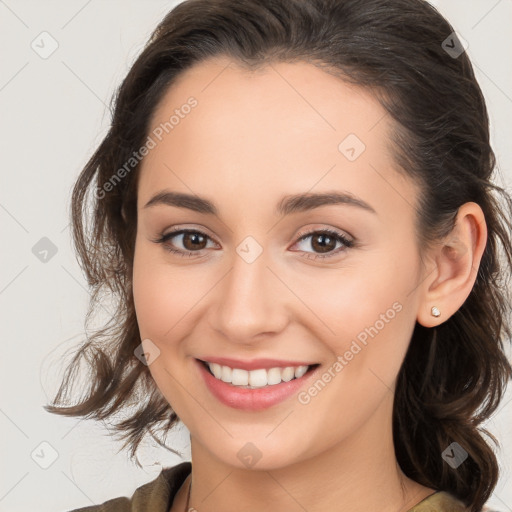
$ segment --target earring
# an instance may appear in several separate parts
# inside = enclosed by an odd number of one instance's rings
[[[435,306],[434,305],[431,309],[431,312],[432,316],[437,317],[439,317],[441,314],[440,310]]]

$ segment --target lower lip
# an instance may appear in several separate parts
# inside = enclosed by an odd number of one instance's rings
[[[253,389],[240,388],[224,382],[216,378],[207,370],[202,362],[196,359],[196,363],[209,391],[222,403],[232,408],[250,411],[257,411],[266,409],[283,401],[295,394],[317,373],[318,366],[308,372],[300,378],[296,378],[288,382],[283,382],[279,384]]]

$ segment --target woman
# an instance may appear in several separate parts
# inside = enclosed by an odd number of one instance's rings
[[[480,511],[499,479],[497,460],[479,425],[496,410],[512,372],[502,346],[511,329],[506,322],[510,304],[504,284],[512,266],[510,196],[491,182],[494,165],[484,100],[461,40],[435,9],[422,0],[187,0],[172,10],[159,25],[118,91],[111,129],[80,175],[72,195],[73,233],[77,250],[94,293],[91,306],[107,288],[119,302],[113,321],[84,345],[71,364],[50,412],[105,420],[128,405],[136,408],[117,426],[133,456],[144,434],[170,430],[180,419],[190,430],[192,461],[164,469],[157,479],[138,489],[131,499],[119,498],[80,511],[120,510],[182,511],[293,510]],[[77,406],[63,407],[82,356],[91,363],[91,387]],[[88,226],[87,193],[93,192],[92,226]]]

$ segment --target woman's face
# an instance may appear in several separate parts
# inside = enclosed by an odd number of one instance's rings
[[[347,445],[356,438],[377,439],[390,435],[394,384],[410,340],[421,303],[422,272],[414,227],[417,188],[399,173],[390,151],[390,118],[370,93],[351,86],[307,63],[279,63],[250,74],[224,59],[205,61],[184,73],[165,95],[153,117],[138,187],[138,220],[133,280],[137,318],[151,373],[159,389],[190,431],[194,443],[208,456],[237,467],[248,467],[248,457],[259,458],[258,468],[279,468]],[[320,365],[299,380],[250,390],[219,383],[198,361],[229,357],[238,361],[224,366],[243,370],[246,362],[261,370],[296,363]],[[192,196],[179,205],[169,196],[147,203],[161,193],[178,193]],[[160,244],[154,241],[181,228],[195,233],[177,234]],[[253,379],[277,372],[255,372]],[[265,363],[255,359],[278,360]],[[247,375],[237,370],[237,378]]]

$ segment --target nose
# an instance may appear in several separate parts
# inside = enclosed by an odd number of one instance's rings
[[[256,260],[249,263],[236,253],[234,254],[232,267],[224,276],[216,287],[216,292],[211,297],[211,305],[208,309],[209,319],[209,326],[230,341],[249,345],[282,331],[289,321],[286,299],[285,287],[268,266],[265,250]]]

